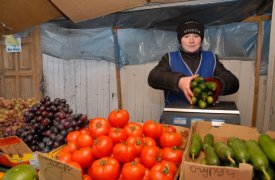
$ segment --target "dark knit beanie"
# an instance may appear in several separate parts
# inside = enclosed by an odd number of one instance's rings
[[[191,33],[197,34],[201,37],[201,41],[203,41],[204,35],[204,28],[203,23],[202,25],[199,21],[195,20],[186,20],[177,27],[177,38],[180,44],[181,44],[181,38],[185,35]]]

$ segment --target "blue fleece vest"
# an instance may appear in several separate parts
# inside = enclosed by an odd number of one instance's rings
[[[186,76],[191,76],[195,74],[197,74],[205,78],[209,77],[213,77],[214,72],[216,64],[216,59],[214,54],[210,51],[203,51],[202,50],[200,63],[195,73],[193,74],[191,70],[186,63],[181,55],[180,51],[175,51],[177,52],[170,52],[169,55],[169,63],[172,71],[181,73]],[[188,102],[183,93],[184,92],[165,91],[165,104],[167,105],[173,102],[179,102],[183,101],[188,103]]]

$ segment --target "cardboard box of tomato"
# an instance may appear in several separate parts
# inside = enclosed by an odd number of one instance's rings
[[[188,142],[185,150],[185,154],[183,158],[183,163],[181,167],[181,172],[180,180],[188,179],[205,180],[251,180],[253,172],[253,166],[248,163],[239,163],[239,167],[219,166],[212,166],[201,164],[202,160],[206,157],[203,150],[201,150],[198,156],[194,160],[190,157],[189,152],[190,149],[192,136],[196,133],[200,135],[202,142],[206,134],[211,133],[214,137],[214,142],[222,142],[226,143],[230,137],[235,137],[239,138],[243,140],[254,140],[258,141],[259,133],[256,128],[249,127],[237,125],[223,123],[220,127],[214,127],[211,122],[194,122],[191,127],[188,139]],[[270,137],[275,138],[275,132],[268,131],[270,132],[266,132]]]
[[[40,172],[43,177],[47,180],[56,179],[57,176],[59,178],[57,179],[72,180],[81,180],[82,178],[82,170],[73,166],[67,164],[59,160],[58,160],[57,156],[60,151],[62,151],[62,148],[65,148],[65,146],[58,149],[57,150],[47,154],[42,153],[38,153],[38,158],[40,166]],[[182,143],[179,148],[183,149],[181,150],[183,151],[187,143],[187,139],[189,131],[189,129],[184,127],[173,126],[177,131],[181,133],[182,139]],[[174,179],[176,179],[180,176],[181,172],[181,165],[179,165],[179,166],[176,173],[175,174]],[[123,163],[120,163],[121,169]],[[87,174],[87,170],[85,170],[85,174]],[[143,122],[138,124],[143,125]],[[115,156],[112,153],[111,157]]]

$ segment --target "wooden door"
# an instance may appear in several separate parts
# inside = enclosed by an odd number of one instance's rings
[[[32,97],[41,98],[42,94],[39,89],[40,89],[41,71],[41,61],[40,38],[40,33],[39,28],[34,28],[34,30],[30,33],[28,37],[21,39],[22,43],[22,52],[10,53],[6,52],[4,41],[2,40],[0,44],[0,96],[8,99],[13,98],[28,98]]]

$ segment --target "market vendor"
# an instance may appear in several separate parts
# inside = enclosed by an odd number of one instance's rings
[[[190,88],[190,82],[195,78],[199,76],[204,77],[206,81],[214,81],[217,85],[216,93],[214,98],[217,99],[218,95],[228,95],[237,92],[239,88],[239,81],[235,75],[225,68],[218,58],[217,55],[210,51],[202,51],[202,42],[204,38],[204,25],[196,20],[186,20],[177,27],[177,38],[180,44],[179,50],[174,52],[169,52],[164,55],[157,65],[151,71],[148,77],[148,83],[152,88],[164,90],[165,100],[165,105],[168,105],[176,101],[180,101],[192,104],[191,98],[194,96]]]

